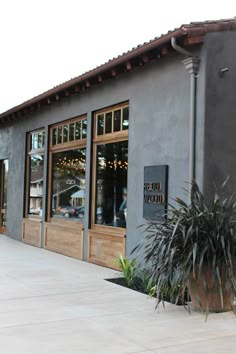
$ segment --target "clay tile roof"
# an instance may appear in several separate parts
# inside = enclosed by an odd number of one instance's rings
[[[106,80],[125,73],[135,67],[144,65],[147,62],[151,60],[157,59],[157,56],[165,55],[171,50],[170,45],[171,36],[179,40],[195,38],[192,44],[201,43],[205,35],[210,32],[215,32],[232,30],[236,30],[236,18],[212,21],[196,22],[192,22],[189,24],[185,24],[180,27],[161,35],[160,37],[156,37],[148,42],[145,42],[118,56],[95,68],[65,82],[56,86],[49,90],[1,114],[0,115],[0,123],[12,120],[18,119],[22,116],[40,109],[42,106],[53,103],[72,94],[76,94],[95,85],[100,84]],[[182,45],[185,45],[184,40]],[[160,51],[164,48],[163,52]]]

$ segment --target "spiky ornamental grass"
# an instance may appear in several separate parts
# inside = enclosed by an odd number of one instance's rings
[[[223,309],[224,295],[224,289],[235,296],[236,290],[236,200],[235,194],[225,198],[222,194],[216,193],[211,204],[207,205],[201,192],[195,182],[191,183],[190,204],[185,203],[182,199],[176,198],[176,206],[169,206],[169,213],[163,217],[161,221],[149,221],[145,230],[146,236],[143,244],[136,248],[144,247],[145,262],[151,266],[151,273],[157,287],[157,307],[165,298],[167,290],[172,302],[177,303],[181,298],[183,301],[185,293],[189,294],[189,284],[190,278],[194,278],[196,281],[203,276],[203,286],[206,297],[208,296],[209,284],[209,280],[206,274],[210,272],[211,276],[211,282],[219,293],[221,305]],[[232,309],[234,310],[233,302]]]

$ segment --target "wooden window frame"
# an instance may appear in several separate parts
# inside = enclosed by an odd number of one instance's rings
[[[128,133],[129,129],[123,130],[116,132],[109,133],[102,135],[97,135],[97,116],[102,113],[111,112],[109,111],[115,112],[117,109],[129,107],[129,105],[126,101],[126,103],[120,104],[113,106],[94,112],[93,119],[94,117],[93,126],[94,131],[93,144],[92,169],[93,173],[92,182],[92,188],[91,211],[90,215],[91,217],[91,230],[96,231],[100,233],[108,234],[108,233],[112,236],[124,237],[126,233],[126,228],[116,227],[117,226],[100,225],[95,223],[96,196],[96,189],[97,169],[96,162],[97,150],[97,146],[99,145],[120,142],[124,141],[128,141]],[[122,119],[121,121],[121,127],[122,125]]]
[[[49,148],[50,152],[55,151],[60,151],[72,148],[76,145],[77,147],[80,143],[82,145],[86,145],[87,136],[87,132],[86,134],[86,138],[75,139],[72,141],[68,141],[64,143],[64,142],[56,144],[53,144],[53,131],[55,128],[62,127],[62,128],[66,125],[68,125],[68,138],[69,136],[69,126],[71,123],[82,122],[87,119],[87,115],[83,115],[58,123],[55,124],[50,127],[49,142]],[[81,127],[81,136],[82,134],[82,125]],[[63,128],[62,130],[62,137],[63,135]],[[74,134],[75,136],[75,131]],[[63,137],[62,140],[64,139]]]
[[[86,148],[86,138],[84,138],[72,141],[69,141],[65,143],[61,143],[56,145],[53,145],[53,130],[54,128],[59,126],[63,126],[66,124],[74,123],[78,121],[82,121],[86,119],[87,119],[87,115],[83,115],[78,117],[58,123],[51,126],[50,125],[49,136],[49,148],[48,171],[48,186],[47,209],[47,221],[50,222],[60,224],[65,224],[65,219],[61,219],[51,216],[51,208],[52,202],[51,198],[52,188],[52,158],[54,153],[58,152],[69,151],[69,150]],[[81,221],[75,220],[68,221],[79,225],[83,224]]]
[[[93,137],[93,141],[94,143],[101,142],[105,142],[109,141],[113,139],[123,139],[123,136],[126,135],[128,136],[128,133],[125,134],[126,131],[127,133],[129,129],[123,129],[122,131],[123,121],[123,109],[125,108],[129,108],[129,106],[128,102],[126,102],[121,104],[113,106],[103,109],[99,110],[94,113],[93,131],[94,133]],[[120,130],[114,132],[114,112],[118,110],[121,109],[122,114],[121,115]],[[102,114],[104,114],[104,129],[103,127],[104,133],[102,134],[97,135],[97,131],[98,123],[97,125],[98,120],[98,116]],[[106,124],[105,117],[106,113],[112,113],[112,117],[111,128],[112,132],[110,133],[105,133],[106,128]]]
[[[29,214],[29,209],[30,189],[30,170],[29,172],[30,166],[30,157],[34,155],[45,155],[45,143],[43,148],[37,149],[31,149],[31,138],[33,134],[39,132],[37,133],[42,132],[46,133],[45,129],[44,127],[33,131],[31,131],[27,133],[26,142],[26,168],[25,189],[24,214],[24,218],[30,219],[41,220],[42,220],[42,216],[37,215]]]

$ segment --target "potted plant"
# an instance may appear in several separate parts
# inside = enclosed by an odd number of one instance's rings
[[[197,185],[194,181],[191,185],[190,202],[186,203],[183,199],[176,198],[175,206],[170,206],[167,214],[162,217],[161,221],[149,221],[145,230],[146,234],[144,242],[136,248],[144,247],[144,260],[151,268],[152,277],[156,284],[158,304],[164,300],[166,288],[175,304],[186,295],[191,297],[192,304],[195,309],[200,309],[207,313],[234,310],[234,297],[236,292],[236,199],[234,195],[225,198],[223,194],[216,193],[211,203],[207,204]]]

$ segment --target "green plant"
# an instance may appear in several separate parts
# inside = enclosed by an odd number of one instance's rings
[[[118,265],[125,281],[127,286],[129,287],[133,287],[134,285],[137,273],[137,264],[136,260],[130,260],[127,258],[123,258],[123,256],[121,254],[118,258]]]
[[[140,291],[144,293],[149,294],[153,297],[153,293],[155,285],[151,277],[150,271],[141,267],[141,266],[135,259],[131,260],[127,259],[129,258],[124,258],[120,255],[118,258],[118,264],[124,280],[126,285],[127,286],[135,290]]]
[[[156,297],[157,295],[157,289],[156,285],[155,285],[151,287],[148,293],[148,295],[152,297]]]
[[[157,306],[165,299],[166,290],[168,292],[172,302],[178,303],[179,299],[183,299],[186,291],[189,292],[190,282],[194,281],[198,282],[199,297],[202,290],[207,302],[204,310],[208,313],[210,306],[209,293],[213,287],[218,293],[220,304],[223,310],[226,294],[230,294],[230,305],[234,311],[233,298],[236,293],[236,277],[235,273],[236,257],[236,199],[234,195],[225,198],[223,194],[216,193],[211,203],[207,204],[195,181],[191,185],[190,200],[189,204],[185,203],[182,199],[176,198],[176,206],[169,206],[170,209],[167,215],[163,216],[162,221],[149,221],[145,230],[146,234],[145,240],[134,250],[144,247],[145,261],[151,268],[151,275],[156,284],[157,300],[158,298]],[[200,307],[202,300],[198,299]]]
[[[154,290],[155,284],[153,280],[149,269],[141,268],[138,272],[137,279],[137,283],[140,291],[141,291],[151,296],[153,296],[153,292]]]

